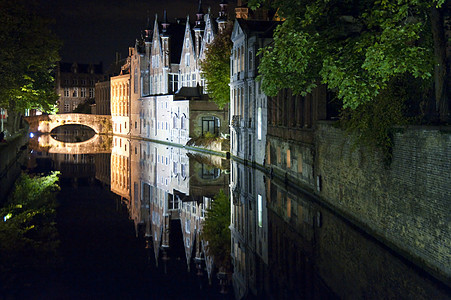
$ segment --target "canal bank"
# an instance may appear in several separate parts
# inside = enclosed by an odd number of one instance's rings
[[[0,143],[0,184],[1,188],[0,197],[0,207],[4,203],[16,180],[26,166],[27,156],[27,145],[29,137],[28,136],[28,129],[23,129],[12,136],[8,137],[7,141]]]
[[[449,127],[420,126],[401,128],[395,131],[392,162],[388,165],[377,151],[356,145],[354,139],[329,121],[318,121],[314,130],[309,130],[310,138],[297,140],[290,138],[282,131],[277,135],[268,136],[266,163],[270,174],[284,181],[289,185],[300,187],[324,205],[332,209],[412,263],[446,284],[451,286],[451,197],[451,132]]]

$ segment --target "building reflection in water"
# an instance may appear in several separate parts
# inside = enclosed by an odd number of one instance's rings
[[[227,192],[229,181],[229,161],[223,158],[202,154],[193,154],[182,148],[138,140],[131,140],[124,137],[114,136],[111,160],[111,190],[120,196],[127,207],[131,218],[134,222],[137,236],[141,234],[146,238],[146,248],[153,252],[157,266],[162,263],[165,271],[170,254],[171,242],[170,235],[172,231],[181,230],[186,260],[186,267],[189,272],[194,268],[197,275],[202,276],[205,272],[211,282],[214,271],[214,259],[206,254],[206,242],[201,238],[202,226],[206,212],[213,198],[221,189]]]
[[[233,284],[234,297],[238,299],[263,298],[268,299],[387,298],[450,299],[449,289],[392,252],[385,246],[353,226],[335,213],[324,207],[304,192],[271,178],[268,174],[220,157],[190,153],[183,148],[113,136],[111,156],[102,147],[91,153],[73,153],[75,148],[71,146],[66,154],[59,148],[56,153],[34,141],[30,144],[36,146],[29,164],[42,172],[52,169],[62,170],[62,179],[72,180],[75,186],[80,178],[96,178],[110,187],[113,192],[120,196],[135,227],[136,235],[144,239],[150,258],[167,273],[173,248],[183,247],[186,259],[179,262],[186,265],[186,270],[201,276],[206,275],[211,283],[218,284],[218,268],[214,263],[214,259],[206,254],[206,244],[201,235],[206,212],[214,197],[221,189],[229,193],[231,201],[231,258],[233,267],[232,274],[222,274],[222,284]],[[183,239],[183,243],[175,243],[171,236]]]
[[[439,283],[392,252],[385,246],[353,226],[346,220],[321,205],[306,193],[300,190],[273,179],[267,174],[232,161],[230,190],[232,202],[231,232],[232,260],[234,268],[233,283],[236,298],[293,299],[320,299],[341,298],[356,299],[365,298],[450,299],[449,289],[443,284]]]

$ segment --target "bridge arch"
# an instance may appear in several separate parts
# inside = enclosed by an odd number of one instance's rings
[[[75,113],[68,114],[46,115],[26,117],[25,120],[29,123],[30,127],[30,131],[35,132],[45,133],[49,133],[55,128],[63,125],[76,124],[88,126],[94,130],[96,134],[107,134],[112,133],[111,116],[107,115],[78,114]]]
[[[95,135],[90,139],[83,142],[75,143],[67,143],[56,140],[49,134],[45,134],[38,137],[34,137],[30,142],[31,147],[33,150],[51,153],[66,154],[83,154],[106,153],[111,153],[112,144],[112,140],[111,136],[99,135]]]

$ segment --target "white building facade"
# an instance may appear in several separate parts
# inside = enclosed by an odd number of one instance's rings
[[[261,165],[265,164],[266,131],[267,117],[267,97],[260,89],[260,83],[256,80],[258,63],[256,54],[259,48],[263,47],[271,42],[273,30],[278,22],[268,21],[256,21],[240,19],[236,19],[233,30],[232,35],[233,48],[231,58],[231,81],[230,85],[231,91],[230,116],[231,154],[240,160],[255,163]]]

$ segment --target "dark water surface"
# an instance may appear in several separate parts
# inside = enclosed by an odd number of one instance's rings
[[[191,153],[181,148],[113,136],[112,151],[94,150],[90,153],[45,152],[45,147],[35,147],[30,157],[30,169],[35,172],[61,171],[61,191],[58,197],[60,205],[57,211],[57,226],[60,238],[60,263],[49,272],[34,275],[27,286],[16,289],[7,299],[266,299],[386,299],[451,299],[450,288],[427,274],[296,188],[290,188],[259,171],[223,158]],[[221,189],[230,197],[231,218],[230,223],[230,267],[224,269],[205,251],[206,243],[201,234],[206,209]]]

